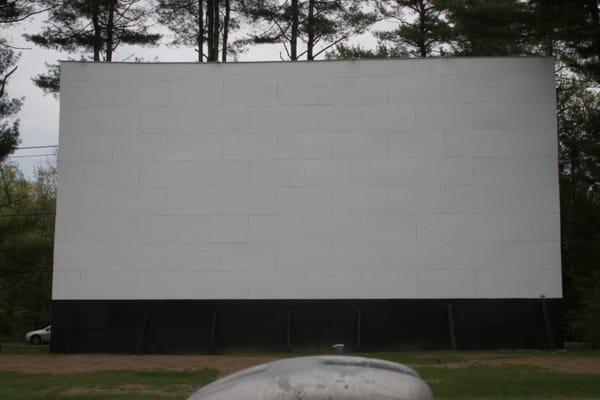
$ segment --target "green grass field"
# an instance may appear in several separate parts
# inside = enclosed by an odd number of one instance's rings
[[[78,399],[113,400],[180,399],[184,399],[197,388],[207,384],[216,378],[217,370],[204,369],[199,371],[187,372],[153,371],[106,371],[91,373],[66,375],[30,374],[11,372],[0,373],[0,399],[13,400],[45,399],[50,400],[74,400]]]
[[[523,366],[504,366],[502,367],[472,367],[452,369],[448,369],[429,367],[419,369],[420,373],[429,383],[437,399],[572,399],[600,399],[600,376],[588,374],[570,374],[554,372],[539,368]]]
[[[414,367],[430,385],[437,399],[509,400],[516,399],[540,399],[585,400],[600,399],[600,373],[596,366],[600,366],[600,352],[588,351],[575,353],[543,352],[484,352],[472,353],[456,352],[414,352],[361,354],[405,363]],[[163,399],[184,399],[193,391],[217,378],[220,372],[210,367],[193,371],[136,370],[91,372],[65,375],[32,373],[9,371],[0,372],[0,400],[13,400],[45,399],[49,400],[108,399],[138,400]],[[569,366],[582,364],[581,360],[585,360],[585,364],[590,371],[569,370]],[[53,355],[43,354],[22,354],[17,357],[41,357],[52,359]],[[0,365],[6,356],[0,353]],[[222,357],[246,357],[232,355]],[[548,368],[542,365],[548,360]]]

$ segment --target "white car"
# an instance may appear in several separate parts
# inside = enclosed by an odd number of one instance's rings
[[[31,331],[26,333],[25,338],[25,342],[34,345],[38,345],[50,342],[51,334],[51,327],[50,325],[42,329]]]

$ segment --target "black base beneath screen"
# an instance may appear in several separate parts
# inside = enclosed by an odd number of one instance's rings
[[[562,299],[422,299],[362,300],[54,300],[52,304],[52,334],[51,351],[65,353],[216,353],[226,351],[314,351],[329,349],[333,344],[344,343],[348,351],[384,351],[412,349],[434,350],[455,349],[460,350],[546,348],[562,348]]]

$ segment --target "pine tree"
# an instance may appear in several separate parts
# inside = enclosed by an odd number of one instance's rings
[[[11,48],[5,46],[5,41],[1,41],[0,44],[0,163],[4,160],[6,156],[13,152],[19,142],[19,121],[14,118],[17,113],[20,109],[22,104],[22,100],[9,97],[7,92],[9,79],[17,69],[16,65],[19,57]]]
[[[230,33],[240,27],[240,17],[237,12],[237,0],[158,0],[156,11],[159,22],[167,27],[175,35],[171,44],[176,45],[194,46],[198,62],[211,61],[219,61],[226,62],[229,55],[234,55],[241,51],[247,42],[242,39],[231,42]]]
[[[18,68],[17,63],[21,54],[15,52],[14,47],[10,45],[6,39],[0,37],[0,163],[15,149],[19,142],[19,121],[15,117],[22,105],[22,99],[9,98],[8,89],[9,81]],[[0,27],[12,26],[30,17],[44,12],[56,6],[56,0],[49,1],[35,0],[24,1],[10,0],[0,1]]]
[[[94,61],[112,61],[114,52],[121,44],[138,45],[155,45],[161,37],[157,34],[149,33],[147,22],[150,15],[150,10],[143,0],[65,0],[60,7],[53,8],[50,12],[41,33],[25,36],[27,39],[42,47],[71,52],[91,53],[91,56],[85,54],[83,59],[90,59]],[[50,67],[49,73],[40,75],[33,79],[35,83],[44,90],[53,92],[58,88],[56,70]]]
[[[453,41],[454,53],[463,56],[503,56],[527,54],[527,38],[524,34],[525,30],[524,10],[526,6],[524,2],[517,0],[436,0],[437,5],[447,10],[448,21],[453,29]]]
[[[596,84],[600,84],[600,5],[598,0],[573,0],[564,4],[566,0],[558,1],[563,5],[562,10],[568,9],[571,18],[559,20],[564,23],[560,26],[562,37],[571,53],[571,57],[568,58],[567,63],[573,70],[594,80]]]
[[[405,57],[407,54],[396,46],[384,46],[378,45],[374,50],[363,47],[359,45],[347,45],[342,43],[335,46],[335,49],[326,53],[326,59],[357,59],[380,58]]]
[[[255,43],[280,43],[284,46],[285,58],[295,61],[304,57],[308,60],[313,60],[333,47],[349,38],[353,34],[360,33],[375,22],[376,18],[375,14],[366,9],[361,2],[345,0],[242,0],[242,10],[247,17],[258,26],[254,39]]]
[[[387,49],[391,53],[412,57],[428,57],[434,55],[444,54],[444,49],[442,45],[450,41],[451,29],[445,17],[445,9],[439,6],[435,1],[429,0],[376,0],[377,8],[382,17],[398,23],[395,29],[388,31],[379,31],[375,33],[379,40],[379,47]]]
[[[568,309],[576,311],[589,294],[589,290],[597,289],[600,272],[597,261],[600,255],[600,95],[583,81],[575,81],[568,89],[559,93],[558,125],[559,131],[561,210],[562,254],[564,289]]]
[[[49,320],[52,274],[52,263],[56,193],[56,168],[52,165],[36,170],[36,181],[28,181],[14,163],[4,163],[0,168],[0,305],[0,335],[15,337],[25,330],[39,327],[39,323],[45,323]]]
[[[31,17],[48,11],[60,5],[60,0],[4,0],[0,2],[0,24],[14,24],[25,20]]]

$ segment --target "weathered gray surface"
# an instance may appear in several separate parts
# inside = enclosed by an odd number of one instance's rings
[[[253,367],[228,376],[209,385],[194,393],[188,400],[305,400],[432,400],[433,396],[428,386],[415,371],[405,365],[369,358],[341,356],[317,356],[286,359]]]
[[[554,298],[561,298],[560,228],[554,64],[551,58],[447,58],[275,63],[169,64],[64,62],[61,66],[61,119],[53,296],[54,300],[349,299]]]

